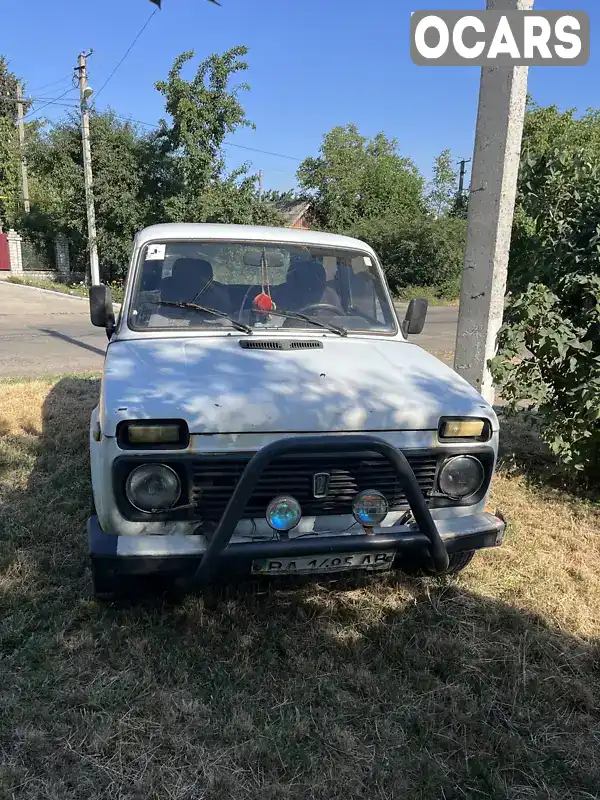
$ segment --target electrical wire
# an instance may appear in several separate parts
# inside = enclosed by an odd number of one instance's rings
[[[63,82],[72,77],[72,73],[70,72],[65,76],[52,82],[46,84],[31,91],[36,92],[42,91],[42,90],[55,85]]]
[[[272,156],[300,162],[304,160],[297,157],[265,150],[225,141],[223,144],[225,146],[234,147]],[[113,115],[118,119],[142,125],[153,129],[157,129],[160,127],[155,124],[142,121],[134,118],[122,116],[117,114]]]
[[[5,100],[9,100],[15,102],[29,103],[48,101],[49,103],[53,103],[63,105],[70,105],[70,103],[60,103],[59,98],[39,97],[33,97],[31,96],[19,98],[6,95],[0,95],[0,99]],[[74,100],[72,105],[78,105]]]
[[[57,103],[59,101],[69,93],[75,90],[75,87],[70,87],[72,88],[67,89],[64,93],[57,98],[48,102],[41,106],[36,109],[33,109],[26,114],[23,119],[30,117],[33,113],[38,113],[49,105]]]
[[[125,53],[96,94],[94,103],[96,103],[101,93],[110,81],[121,65],[125,60],[129,53],[137,42],[152,19],[159,9],[157,7],[150,15],[129,46]]]

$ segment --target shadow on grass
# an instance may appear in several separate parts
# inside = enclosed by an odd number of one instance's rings
[[[584,798],[596,797],[600,784],[599,643],[577,639],[552,628],[542,619],[450,583],[404,582],[397,576],[273,589],[262,597],[240,586],[216,613],[207,613],[195,596],[175,605],[164,597],[122,609],[92,602],[84,529],[90,496],[87,437],[88,415],[98,396],[98,382],[71,378],[60,380],[45,400],[42,436],[25,433],[1,438],[2,504],[0,515],[1,744],[0,797],[37,798],[151,798],[255,800],[381,798]]]

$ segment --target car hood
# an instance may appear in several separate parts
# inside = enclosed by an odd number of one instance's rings
[[[100,407],[100,421],[105,435],[114,436],[119,421],[135,419],[185,419],[192,434],[214,433],[343,432],[355,431],[436,430],[440,416],[475,416],[487,418],[497,430],[495,412],[474,389],[448,367],[416,345],[404,341],[363,337],[303,336],[303,340],[322,342],[323,348],[291,350],[248,350],[239,345],[243,338],[235,335],[204,338],[156,338],[114,341],[108,346]]]

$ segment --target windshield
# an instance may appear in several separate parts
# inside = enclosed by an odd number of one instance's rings
[[[143,248],[131,305],[129,324],[133,329],[152,329],[183,328],[208,330],[233,329],[241,324],[256,332],[271,329],[305,328],[315,331],[330,326],[345,330],[395,333],[395,321],[380,275],[369,255],[361,251],[300,245],[229,242],[170,241],[148,244]]]

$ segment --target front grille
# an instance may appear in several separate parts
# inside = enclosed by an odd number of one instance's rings
[[[352,501],[357,492],[366,489],[377,489],[385,495],[392,511],[408,506],[393,466],[383,457],[375,453],[339,454],[319,454],[284,456],[273,461],[264,471],[242,515],[246,518],[264,516],[268,504],[277,494],[291,494],[300,502],[304,515],[327,515],[350,514]],[[251,454],[229,455],[213,455],[193,459],[191,466],[191,502],[197,505],[197,513],[205,520],[219,520],[245,466],[251,458]],[[438,459],[436,454],[406,454],[427,502],[432,492]],[[313,476],[324,472],[331,476],[326,497],[315,499],[313,492]]]

